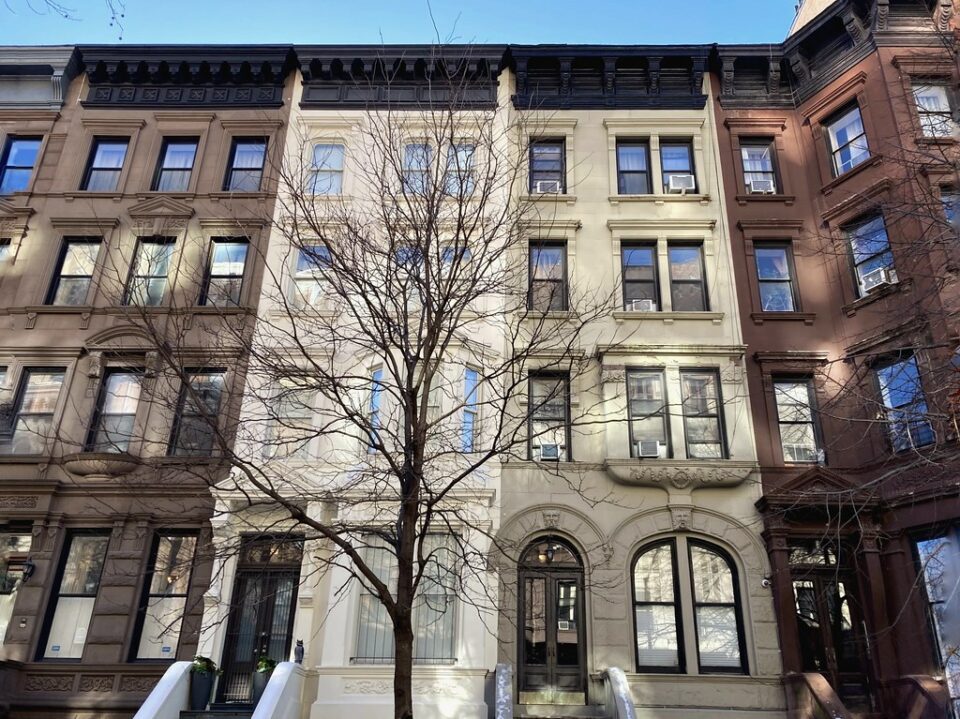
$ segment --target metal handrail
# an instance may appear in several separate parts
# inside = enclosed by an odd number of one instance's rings
[[[632,694],[624,671],[616,667],[609,667],[602,674],[607,690],[606,700],[608,716],[612,719],[637,719]]]
[[[513,675],[513,666],[508,663],[497,663],[495,671],[494,704],[494,719],[514,719]]]

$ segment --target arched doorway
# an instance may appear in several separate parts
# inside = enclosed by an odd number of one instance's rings
[[[584,693],[586,661],[584,598],[583,594],[584,576],[583,565],[577,552],[568,542],[554,535],[536,539],[527,546],[520,558],[518,595],[519,639],[518,674],[519,692],[556,693]]]

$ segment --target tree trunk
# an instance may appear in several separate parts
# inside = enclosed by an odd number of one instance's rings
[[[413,719],[413,705],[412,676],[414,641],[411,620],[411,612],[408,605],[399,608],[394,625],[395,651],[394,691],[395,719]]]

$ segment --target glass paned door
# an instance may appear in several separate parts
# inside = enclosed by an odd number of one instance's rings
[[[521,579],[521,658],[520,691],[545,691],[584,692],[585,643],[583,621],[582,575],[578,573],[545,571],[541,572],[523,572]]]

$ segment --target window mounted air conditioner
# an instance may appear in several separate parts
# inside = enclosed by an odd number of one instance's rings
[[[783,445],[784,459],[789,462],[812,462],[817,460],[817,450],[809,445],[800,443],[787,443]]]
[[[897,282],[897,278],[896,271],[892,268],[879,268],[863,275],[861,278],[861,285],[865,293],[870,292],[887,285],[894,284]]]
[[[558,620],[557,625],[558,623],[558,631],[568,631],[571,629],[569,620]]]
[[[750,181],[749,185],[751,194],[775,194],[776,190],[775,184],[772,179],[755,179]]]
[[[695,190],[696,184],[694,175],[690,174],[673,174],[669,176],[668,185],[668,192],[675,194],[685,194],[689,191]]]
[[[560,446],[556,444],[547,444],[545,445],[540,445],[539,450],[539,459],[542,461],[560,461]]]
[[[562,191],[561,183],[557,180],[548,180],[546,181],[537,181],[535,184],[535,192],[538,194],[560,194]]]
[[[660,442],[657,440],[640,440],[635,443],[637,457],[642,458],[659,458],[660,454]]]
[[[655,300],[649,299],[632,299],[627,304],[627,308],[629,311],[642,312],[655,312],[657,309]]]

